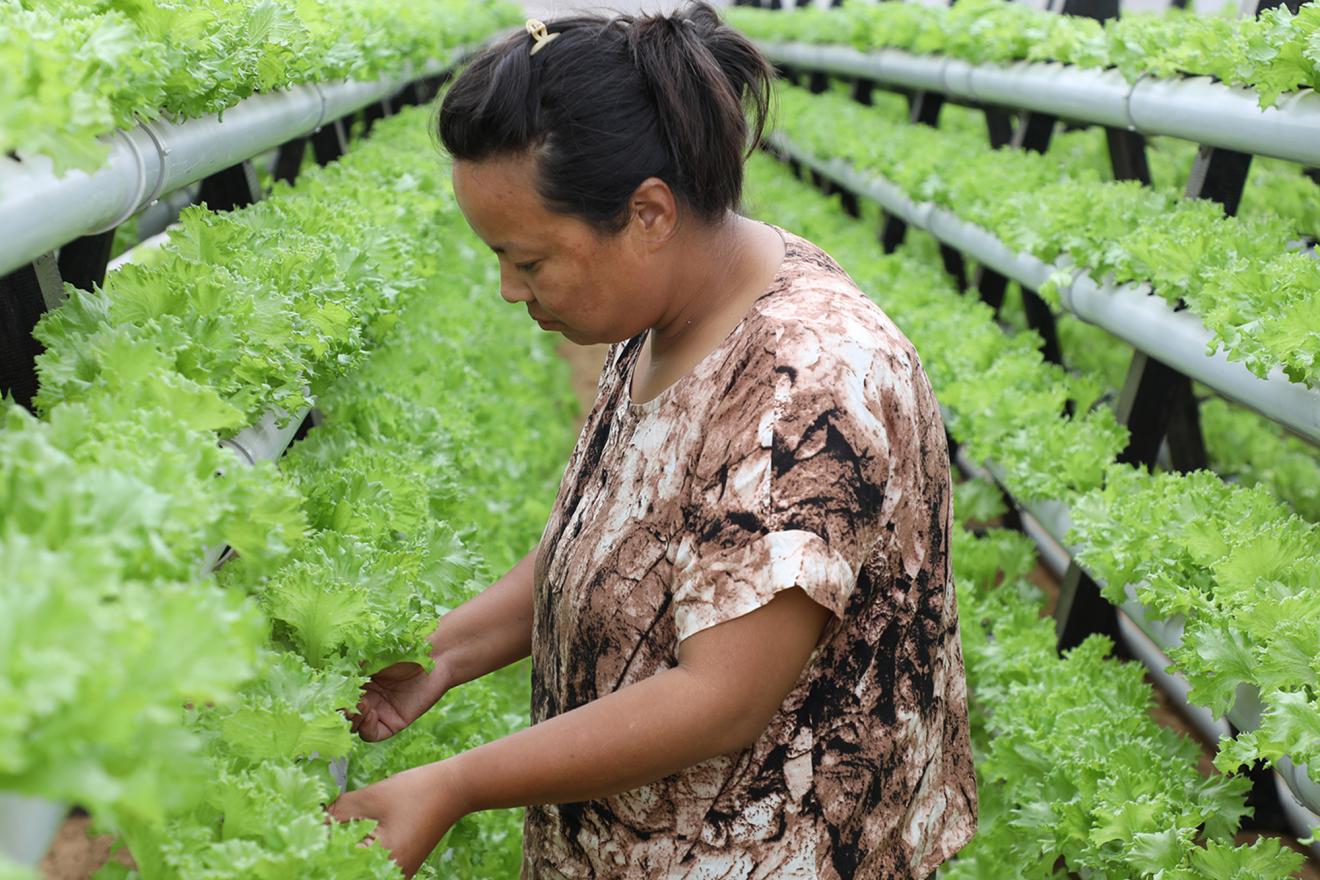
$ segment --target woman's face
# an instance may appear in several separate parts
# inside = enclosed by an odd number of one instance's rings
[[[561,332],[569,341],[584,344],[626,340],[658,322],[662,312],[663,273],[655,244],[632,223],[617,235],[601,235],[578,218],[548,210],[537,193],[531,156],[519,156],[473,162],[455,161],[452,176],[457,202],[471,228],[498,255],[502,298],[511,303],[524,303],[530,316],[545,330]]]

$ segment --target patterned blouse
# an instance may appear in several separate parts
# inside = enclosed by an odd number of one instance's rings
[[[631,403],[629,388],[644,334],[611,347],[590,415],[567,467],[536,563],[533,639],[533,721],[548,719],[676,665],[681,639],[764,606],[779,591],[797,586],[834,614],[797,683],[752,749],[711,759],[644,787],[600,800],[527,809],[522,877],[695,880],[924,879],[971,838],[976,826],[977,800],[967,721],[965,681],[950,560],[951,487],[947,447],[937,404],[913,346],[831,258],[803,238],[782,232],[787,252],[774,280],[731,334],[695,368],[649,403]]]

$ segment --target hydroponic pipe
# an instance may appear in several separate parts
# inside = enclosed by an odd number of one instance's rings
[[[233,437],[219,441],[221,446],[231,450],[241,465],[250,466],[261,461],[274,461],[281,457],[291,442],[299,427],[310,411],[306,407],[292,417],[282,410],[277,408],[266,412],[257,423],[241,431]],[[200,564],[199,570],[202,576],[212,571],[220,561],[226,549],[222,544],[206,549]]]
[[[1099,286],[1083,272],[1059,292],[1064,308],[1186,375],[1320,445],[1320,392],[1290,381],[1278,367],[1262,380],[1240,363],[1231,362],[1223,350],[1207,356],[1212,335],[1197,317],[1185,311],[1176,313],[1160,296],[1151,295],[1145,285]],[[851,168],[846,176],[840,173],[841,162],[820,162],[778,132],[769,139],[775,149],[845,186],[880,203],[887,211],[904,214],[908,222],[1030,289],[1038,290],[1057,269],[1025,253],[1013,251],[991,233],[941,208],[914,203],[884,179],[866,179]]]
[[[1222,719],[1217,719],[1205,708],[1191,704],[1188,700],[1190,685],[1183,677],[1166,671],[1172,663],[1156,642],[1121,610],[1118,614],[1118,626],[1126,645],[1147,670],[1163,692],[1181,702],[1182,710],[1203,739],[1211,743],[1217,743],[1221,737],[1230,736],[1232,732],[1229,724]]]
[[[1299,839],[1311,838],[1313,829],[1320,827],[1320,815],[1307,807],[1290,786],[1284,774],[1277,772],[1274,774],[1276,789],[1284,812]],[[1320,859],[1320,839],[1316,839],[1308,846],[1313,858]],[[1294,772],[1305,772],[1300,768],[1294,768]],[[1312,803],[1320,803],[1319,798]],[[1306,779],[1311,786],[1315,784]]]
[[[94,172],[71,171],[58,177],[48,156],[26,156],[20,161],[0,155],[0,276],[78,237],[114,228],[162,196],[297,137],[307,135],[327,123],[391,95],[415,79],[443,71],[450,65],[436,62],[418,71],[409,71],[405,76],[375,81],[301,85],[282,92],[251,96],[223,113],[173,124],[158,119],[106,137],[110,150],[108,161]]]
[[[1277,367],[1263,380],[1239,363],[1231,362],[1222,347],[1212,355],[1206,355],[1213,335],[1196,316],[1186,311],[1175,312],[1162,297],[1151,295],[1146,285],[1101,286],[1084,274],[1060,292],[1063,305],[1079,317],[1106,330],[1171,367],[1211,387],[1223,395],[1287,427],[1314,443],[1320,444],[1320,392],[1292,382]]]
[[[1311,166],[1320,165],[1320,95],[1309,89],[1283,95],[1276,106],[1262,111],[1256,91],[1220,84],[1204,76],[1172,79],[1144,78],[1130,84],[1117,71],[1089,69],[1055,63],[974,64],[940,56],[922,56],[888,48],[864,53],[850,47],[781,43],[758,43],[770,60],[804,70],[866,79],[907,88],[931,90],[984,103],[1024,109],[1154,135],[1169,135],[1198,143],[1299,162]]]
[[[7,792],[0,792],[0,853],[18,865],[35,866],[40,863],[69,811],[68,805]]]

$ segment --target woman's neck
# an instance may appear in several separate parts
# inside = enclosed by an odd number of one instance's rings
[[[691,230],[677,250],[681,257],[671,285],[671,307],[661,321],[651,328],[649,340],[653,360],[662,360],[672,352],[684,350],[691,340],[706,337],[713,326],[729,325],[717,337],[721,340],[738,322],[773,277],[782,253],[778,236],[769,227],[730,212],[714,229]]]
[[[783,241],[771,227],[731,214],[713,235],[708,228],[693,236],[694,241],[681,243],[676,252],[683,255],[671,287],[675,292],[665,318],[651,328],[633,374],[632,400],[639,403],[653,399],[720,345],[773,280],[783,256]]]

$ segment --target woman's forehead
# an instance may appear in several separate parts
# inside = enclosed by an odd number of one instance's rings
[[[501,158],[477,162],[465,161],[454,162],[452,174],[456,199],[470,225],[497,253],[523,245],[530,239],[539,237],[536,230],[545,225],[547,213],[536,190],[530,160],[517,160]]]
[[[496,253],[528,251],[563,242],[580,232],[581,223],[564,214],[548,210],[536,188],[535,161],[529,156],[495,158],[479,161],[459,161],[454,163],[452,174],[456,199],[470,226]]]

